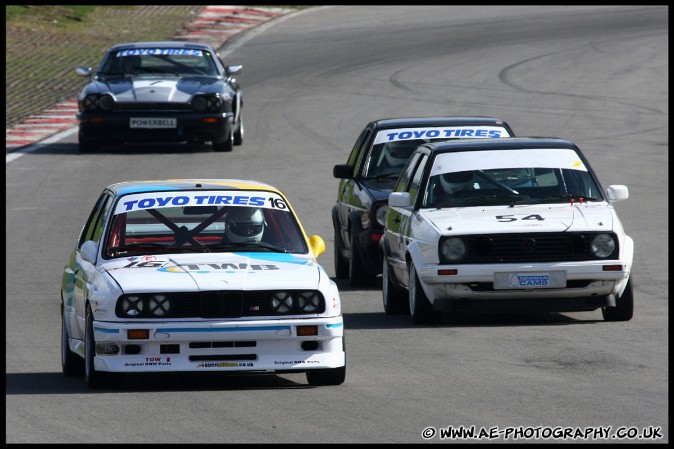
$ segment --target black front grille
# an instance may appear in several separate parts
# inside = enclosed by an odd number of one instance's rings
[[[152,102],[136,102],[132,103],[116,103],[114,107],[115,110],[124,111],[142,111],[146,112],[151,111],[191,111],[192,109],[190,103]]]
[[[154,294],[124,295],[117,300],[116,315],[121,318],[155,319],[188,318],[202,318],[206,319],[251,317],[260,316],[279,316],[306,313],[294,308],[286,313],[277,313],[272,306],[272,297],[275,291],[226,291],[189,292],[181,293],[161,293],[170,300],[170,307],[165,315],[158,316],[150,313],[150,300]],[[130,316],[123,312],[123,298],[130,297],[141,297],[144,305],[141,312]],[[323,313],[325,309],[325,302],[321,295],[318,310],[310,313]],[[296,297],[304,291],[286,291]],[[159,308],[155,306],[154,309],[164,310],[167,308]]]
[[[204,318],[241,317],[242,315],[243,296],[241,293],[221,292],[206,292],[201,295],[200,302],[200,316]]]
[[[590,260],[598,260],[591,250],[590,246],[593,238],[599,233],[528,233],[524,234],[494,234],[466,236],[465,240],[468,248],[468,257],[460,263],[476,264],[486,263],[555,262]],[[616,248],[613,254],[603,260],[617,260],[619,252],[617,245],[618,240],[614,237]]]

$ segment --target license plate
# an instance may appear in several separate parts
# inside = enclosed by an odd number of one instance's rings
[[[159,128],[164,129],[177,128],[177,118],[130,118],[130,128],[155,129]]]
[[[562,288],[566,287],[566,272],[562,271],[554,271],[550,272],[509,272],[495,273],[494,280],[494,289],[533,289],[556,288]]]

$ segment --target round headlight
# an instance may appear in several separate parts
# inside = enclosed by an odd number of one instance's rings
[[[144,304],[141,298],[137,296],[127,296],[122,302],[121,308],[123,313],[128,316],[138,316],[142,314],[144,308]]]
[[[616,246],[615,242],[611,235],[605,234],[597,234],[592,241],[590,246],[593,253],[596,257],[603,258],[609,257],[615,250]]]
[[[157,316],[164,316],[168,314],[171,308],[170,300],[164,295],[153,295],[150,299],[148,305],[149,311],[152,315]]]
[[[102,96],[99,99],[99,105],[102,110],[109,111],[113,109],[115,101],[114,100],[112,96],[107,94]]]
[[[272,308],[275,313],[282,313],[280,314],[288,313],[292,309],[293,301],[292,297],[289,293],[285,292],[279,292],[274,294],[272,298]]]
[[[202,96],[196,96],[192,99],[192,103],[191,103],[193,111],[198,112],[204,111],[206,109],[207,103],[206,99]]]
[[[383,227],[385,226],[386,222],[386,215],[388,207],[386,205],[379,207],[375,212],[375,219],[378,224]]]
[[[320,299],[316,292],[303,292],[299,298],[299,309],[304,312],[311,313],[315,312],[319,309]]]
[[[207,102],[207,109],[210,111],[219,111],[223,103],[222,99],[219,96],[215,95],[217,96],[212,96],[208,97]]]
[[[83,103],[83,108],[88,111],[94,111],[98,109],[99,105],[99,96],[94,94],[90,95],[88,95],[84,98]]]
[[[453,237],[444,240],[441,244],[440,249],[441,260],[443,260],[450,263],[457,262],[464,258],[466,254],[466,246],[463,240],[457,237]]]

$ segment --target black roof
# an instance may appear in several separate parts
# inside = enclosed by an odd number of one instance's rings
[[[428,143],[421,146],[429,148],[431,152],[437,152],[483,150],[503,149],[508,150],[542,148],[563,148],[572,149],[579,152],[578,147],[570,141],[558,138],[550,137],[511,137],[509,138],[462,139],[458,139]]]
[[[501,126],[505,125],[509,128],[507,123],[501,119],[492,117],[474,116],[437,116],[433,117],[413,117],[385,118],[379,119],[372,122],[379,128],[390,128],[410,126],[414,127],[423,126],[447,126],[470,125],[496,125]]]
[[[143,42],[137,42],[121,43],[110,47],[108,51],[115,51],[124,49],[141,48],[152,48],[156,47],[171,48],[186,48],[216,51],[210,45],[202,43],[181,41],[147,41]]]

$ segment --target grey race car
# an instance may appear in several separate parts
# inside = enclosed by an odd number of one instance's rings
[[[118,44],[108,49],[97,69],[82,66],[76,68],[77,75],[91,78],[78,96],[79,146],[82,153],[96,151],[102,144],[119,143],[198,143],[211,142],[215,151],[232,151],[234,145],[241,145],[243,141],[242,90],[234,76],[242,70],[242,65],[225,65],[215,50],[207,44],[173,41]]]

